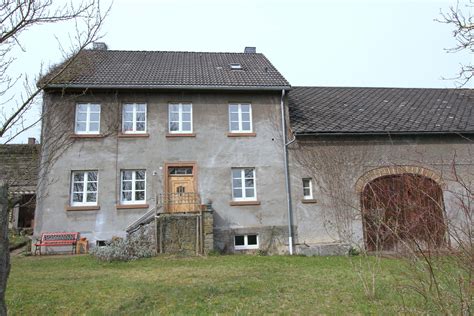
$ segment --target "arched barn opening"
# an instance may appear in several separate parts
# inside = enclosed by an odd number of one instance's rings
[[[404,244],[425,249],[434,249],[442,247],[446,241],[446,226],[444,216],[444,206],[441,186],[431,179],[421,175],[405,173],[379,177],[366,184],[361,195],[365,243],[367,251],[401,251]]]

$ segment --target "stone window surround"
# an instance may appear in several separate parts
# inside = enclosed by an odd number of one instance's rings
[[[383,176],[402,174],[412,174],[424,176],[432,180],[437,183],[444,189],[445,185],[440,174],[432,170],[419,166],[400,165],[398,166],[386,166],[373,169],[367,172],[363,175],[357,180],[355,185],[355,189],[358,194],[361,194],[365,186],[373,180]]]

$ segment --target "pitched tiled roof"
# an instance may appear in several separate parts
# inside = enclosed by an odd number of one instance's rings
[[[263,54],[257,53],[221,53],[187,52],[140,51],[87,50],[83,50],[65,72],[50,82],[49,87],[108,88],[195,88],[264,89],[280,89],[284,87],[288,88],[289,84]],[[242,70],[230,70],[230,64],[237,63],[242,65]],[[42,79],[46,80],[55,74],[60,65]]]
[[[330,87],[293,87],[288,96],[291,124],[295,134],[332,133],[367,133],[371,134],[384,133],[443,133],[447,132],[460,133],[474,133],[474,95],[472,91],[467,89],[437,89],[405,88],[352,88]]]

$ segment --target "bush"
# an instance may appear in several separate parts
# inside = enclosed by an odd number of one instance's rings
[[[92,248],[90,253],[98,259],[98,260],[106,262],[119,261],[129,261],[153,256],[155,252],[153,244],[144,232],[139,232],[132,235],[125,239],[115,237],[105,246]]]
[[[360,251],[358,249],[351,246],[349,249],[348,254],[350,256],[356,256],[360,255]]]

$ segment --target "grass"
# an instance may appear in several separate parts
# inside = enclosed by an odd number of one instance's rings
[[[9,237],[8,235],[9,241],[9,249],[11,250],[16,249],[23,246],[27,244],[29,240],[28,236],[22,235],[13,234],[13,233],[9,231]]]
[[[395,259],[382,259],[381,270],[391,273],[382,273],[377,279],[377,296],[371,300],[366,297],[353,266],[347,257],[249,256],[244,255],[182,258],[176,257],[157,257],[125,263],[100,263],[90,256],[75,256],[13,257],[7,293],[7,304],[11,315],[72,314],[114,315],[119,314],[270,314],[388,314],[421,311],[422,303],[417,296],[400,297],[400,282],[397,278],[401,264]],[[373,258],[362,258],[356,260],[373,260]]]

